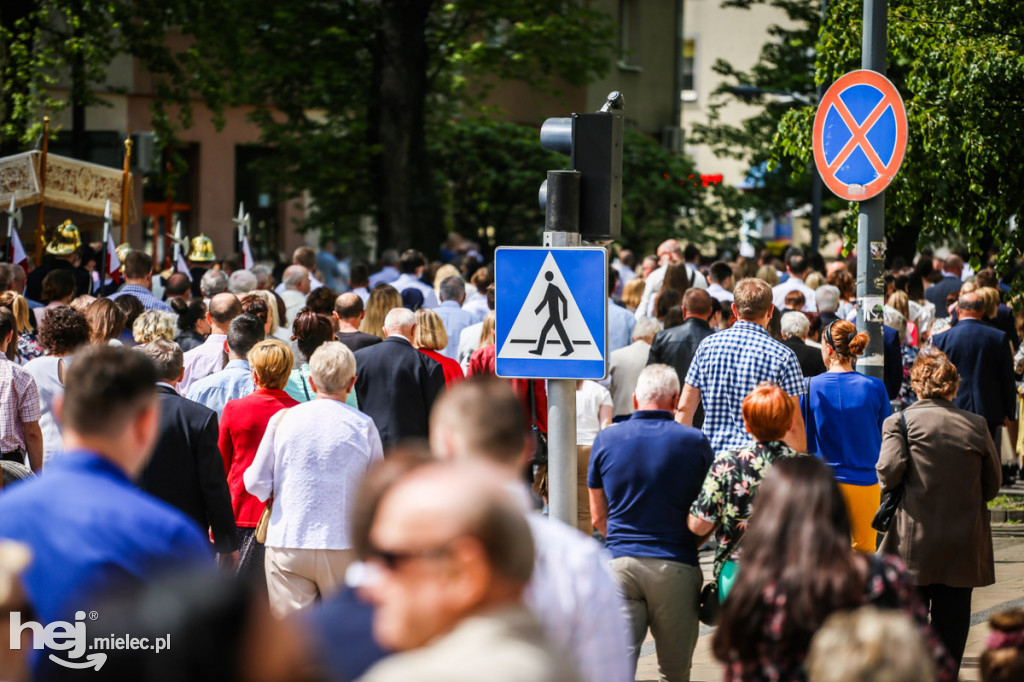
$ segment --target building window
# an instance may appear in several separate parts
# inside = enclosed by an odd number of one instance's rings
[[[619,53],[618,68],[628,70],[640,70],[641,66],[638,53],[640,41],[640,0],[619,0]]]
[[[682,88],[681,97],[683,101],[689,102],[693,102],[697,100],[696,80],[696,63],[697,41],[695,37],[686,37],[683,42],[682,69]]]

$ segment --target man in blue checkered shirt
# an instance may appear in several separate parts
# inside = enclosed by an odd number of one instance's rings
[[[784,441],[800,453],[806,450],[806,433],[799,405],[799,395],[805,393],[803,377],[797,357],[792,350],[770,337],[766,328],[773,314],[772,289],[765,281],[749,278],[741,281],[735,286],[733,308],[738,320],[730,329],[713,334],[701,342],[686,376],[684,387],[677,410],[676,421],[690,426],[697,407],[703,401],[705,418],[702,430],[709,440],[714,452],[743,447],[750,442],[751,436],[745,429],[742,414],[742,400],[762,381],[774,382],[790,395],[796,406],[794,421]]]

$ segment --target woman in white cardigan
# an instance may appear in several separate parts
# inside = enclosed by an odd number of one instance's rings
[[[318,398],[280,412],[272,418],[252,464],[243,475],[247,491],[262,501],[274,498],[267,532],[265,568],[271,609],[280,618],[309,606],[318,598],[326,597],[342,584],[346,568],[355,558],[349,531],[351,515],[361,480],[374,462],[384,459],[380,437],[371,418],[344,403],[354,384],[356,365],[353,353],[340,342],[325,343],[310,358],[310,383]]]

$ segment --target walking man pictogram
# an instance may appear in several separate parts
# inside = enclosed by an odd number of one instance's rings
[[[549,283],[544,296],[540,304],[535,310],[535,314],[540,314],[546,305],[549,317],[540,334],[537,348],[529,351],[533,355],[542,355],[548,332],[554,326],[564,347],[563,357],[573,353],[573,347],[562,323],[563,320],[568,318],[568,308],[567,299],[557,286],[551,283],[554,277],[553,272],[545,272],[545,278]],[[559,302],[561,302],[562,311],[559,315]]]

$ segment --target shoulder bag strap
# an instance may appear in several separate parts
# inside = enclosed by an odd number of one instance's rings
[[[300,378],[300,382],[302,386],[305,397],[307,402],[312,401],[308,390],[307,381],[304,373],[302,367],[299,368]]]

